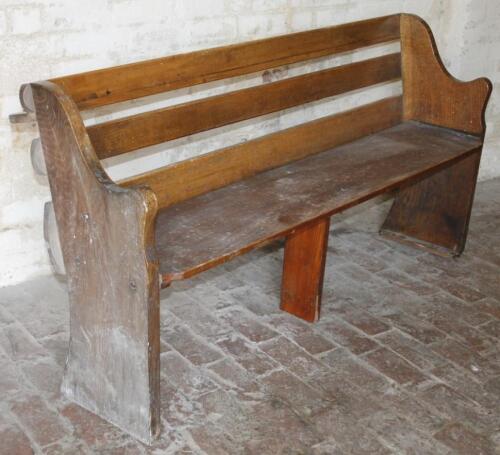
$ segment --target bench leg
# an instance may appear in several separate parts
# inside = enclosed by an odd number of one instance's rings
[[[49,180],[57,228],[56,237],[60,245],[68,283],[70,336],[68,356],[61,391],[67,398],[119,427],[145,443],[150,443],[158,435],[160,427],[159,314],[159,266],[155,251],[155,223],[158,207],[156,195],[146,187],[120,188],[109,181],[93,151],[76,107],[58,87],[50,83],[31,85]]]
[[[463,252],[465,245],[480,160],[481,152],[477,151],[449,167],[399,192],[381,230],[382,236],[429,250],[437,254],[458,256]]]
[[[70,346],[61,391],[66,398],[105,419],[146,444],[151,444],[160,432],[159,333],[158,303],[154,302],[158,296],[159,287],[156,279],[158,291],[154,291],[141,303],[137,300],[144,296],[144,284],[130,280],[131,283],[122,281],[118,284],[126,286],[120,290],[110,282],[108,288],[92,289],[90,283],[81,283],[89,291],[83,295],[70,289]]]
[[[322,289],[330,222],[328,217],[301,228],[286,238],[281,295],[281,309],[309,322],[316,322],[319,317]]]
[[[83,212],[68,216],[70,227],[58,222],[59,231],[62,235],[68,281],[70,325],[70,340],[62,391],[67,398],[115,425],[146,444],[151,444],[160,432],[160,290],[158,266],[153,247],[154,225],[149,217],[154,200],[146,189],[143,193],[111,192],[105,200],[90,192],[96,199],[86,207],[80,208]],[[75,240],[68,241],[74,231]]]

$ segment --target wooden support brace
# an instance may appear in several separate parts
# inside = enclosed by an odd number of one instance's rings
[[[322,289],[330,222],[330,218],[324,218],[299,229],[287,237],[285,247],[281,299],[281,309],[309,322],[316,322],[319,318]]]
[[[396,198],[380,233],[386,237],[426,249],[438,254],[458,256],[464,251],[479,166],[481,151],[479,150],[452,166],[437,173],[399,192]]]

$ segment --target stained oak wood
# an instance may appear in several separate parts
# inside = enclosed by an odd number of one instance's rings
[[[416,16],[404,14],[401,17],[401,37],[403,84],[403,119],[412,119],[446,127],[476,135],[482,139],[485,133],[485,110],[491,91],[491,82],[484,78],[468,82],[459,81],[448,73],[441,60],[431,30],[423,20]],[[482,146],[473,155],[426,179],[400,191],[396,196],[394,203],[380,231],[384,236],[438,253],[459,256],[464,249],[479,166]]]
[[[163,208],[168,206],[222,187],[265,170],[271,169],[359,138],[400,123],[402,114],[402,97],[392,97],[335,115],[329,116],[256,139],[154,170],[119,183],[127,187],[145,185],[151,188],[157,195],[159,206]]]
[[[288,235],[286,239],[283,264],[283,273],[281,291],[281,309],[309,322],[314,322],[318,320],[320,311],[321,299],[328,241],[330,218],[322,218],[315,222],[302,227]]]
[[[329,216],[384,192],[399,189],[383,230],[399,240],[459,255],[465,244],[485,128],[484,115],[492,84],[485,78],[466,83],[454,79],[442,65],[430,29],[419,17],[402,14],[116,67],[21,86],[20,99],[26,113],[36,112],[54,207],[48,206],[46,235],[53,250],[59,247],[67,274],[70,303],[70,347],[62,389],[65,396],[149,444],[159,432],[159,288],[175,280],[189,277],[275,239],[286,236],[282,308],[307,320],[318,319]],[[403,77],[403,97],[387,99],[134,177],[118,186],[108,178],[98,159],[267,113],[398,77]],[[400,39],[403,54],[385,57],[152,112],[86,130],[79,111],[298,62]],[[52,219],[57,221],[57,239]]]
[[[158,262],[154,255],[154,227],[157,205],[154,193],[146,188],[134,189],[122,189],[108,179],[95,154],[76,106],[58,86],[49,82],[32,84],[36,114],[44,152],[62,252],[68,280],[70,322],[70,342],[62,388],[63,394],[70,400],[106,419],[146,443],[151,443],[159,431],[159,301]]]
[[[481,151],[480,149],[473,154],[445,169],[400,191],[397,195],[381,231],[387,237],[442,254],[457,256],[463,252],[465,245],[479,167]]]
[[[186,278],[288,233],[292,230],[315,219],[326,217],[380,194],[413,182],[454,163],[479,148],[482,142],[477,138],[441,128],[413,122],[407,122],[336,148],[266,172],[161,210],[158,215],[156,235],[157,248],[164,285],[173,280]]]
[[[173,106],[99,124],[88,128],[88,132],[98,156],[102,159],[171,140],[278,111],[376,84],[399,79],[401,75],[401,63],[400,54],[392,54],[384,56],[270,83]]]
[[[398,40],[400,35],[399,15],[388,16],[286,35],[183,54],[52,79],[58,85],[74,100],[80,109],[87,109],[142,97],[172,90],[250,73],[293,63],[349,51],[376,44]]]
[[[483,136],[485,129],[485,121],[484,116],[486,107],[492,88],[491,82],[487,78],[482,78],[469,82],[463,82],[450,75],[443,64],[438,52],[432,32],[427,24],[419,17],[402,13],[401,18],[401,37],[404,107],[404,119],[409,120],[416,120]]]

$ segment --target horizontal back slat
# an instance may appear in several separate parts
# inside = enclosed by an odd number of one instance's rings
[[[53,79],[52,81],[61,86],[73,99],[81,110],[102,106],[181,88],[241,75],[333,54],[350,51],[358,48],[400,39],[399,14],[384,17],[350,23],[338,26],[297,33],[167,57]]]
[[[97,154],[102,159],[222,126],[318,100],[375,84],[401,78],[400,54],[392,54],[373,59],[316,72],[268,84],[261,85],[158,110],[99,124],[88,128],[88,132]]]
[[[402,97],[392,97],[339,114],[327,117],[269,135],[161,168],[120,182],[124,186],[147,185],[156,193],[160,207],[165,207],[222,187],[259,173],[334,147],[398,124],[402,117]]]

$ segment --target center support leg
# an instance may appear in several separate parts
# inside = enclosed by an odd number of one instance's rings
[[[287,237],[285,247],[281,297],[281,309],[309,322],[316,322],[319,318],[322,289],[330,222],[330,218],[323,218],[297,230]]]

